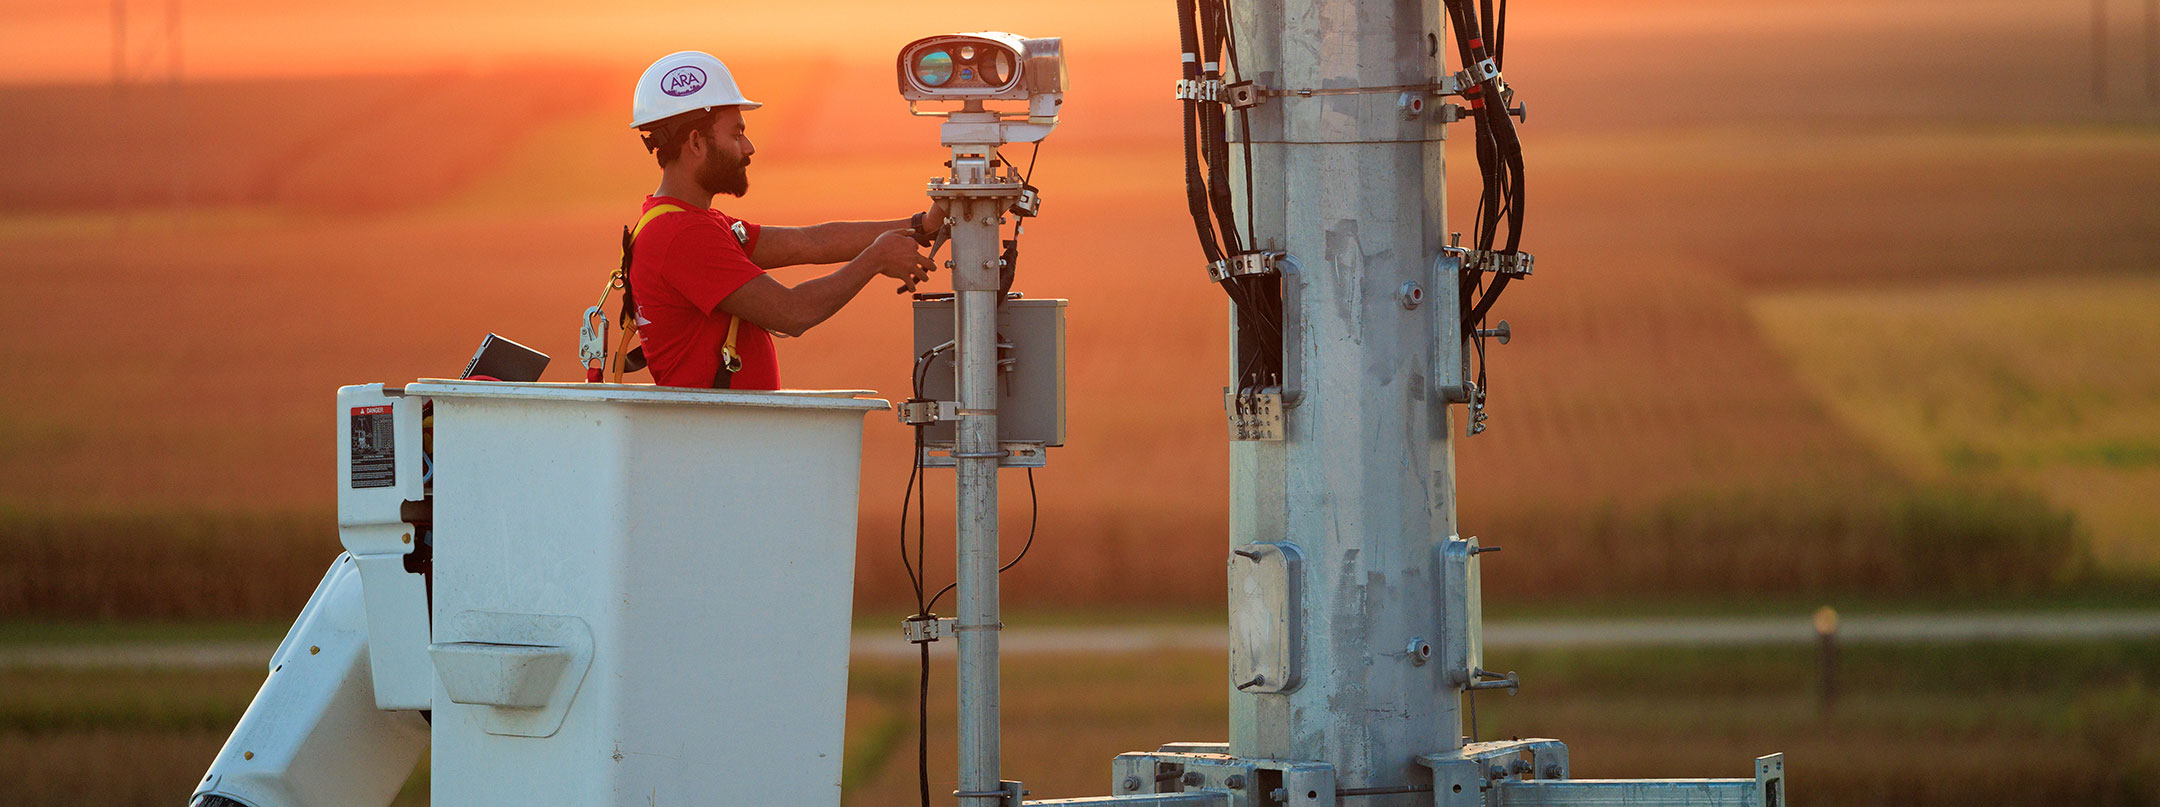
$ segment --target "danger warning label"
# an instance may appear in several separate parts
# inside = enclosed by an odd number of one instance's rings
[[[350,422],[350,487],[355,489],[393,487],[396,483],[394,421],[392,407],[387,405],[352,408]]]

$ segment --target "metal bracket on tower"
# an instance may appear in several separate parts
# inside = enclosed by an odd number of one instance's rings
[[[1250,252],[1232,256],[1224,260],[1210,263],[1208,267],[1209,276],[1212,282],[1221,283],[1234,277],[1263,276],[1280,274],[1280,268],[1277,263],[1284,254],[1275,252]]]
[[[903,621],[903,633],[908,642],[915,644],[924,644],[937,641],[941,637],[956,635],[957,619],[952,617],[939,617],[934,614],[910,617]]]
[[[981,457],[975,457],[964,453],[956,454],[952,444],[926,444],[923,451],[922,464],[924,468],[948,468],[957,467],[957,460],[974,458],[996,458],[1000,468],[1036,468],[1045,467],[1047,463],[1046,447],[1042,443],[1000,442],[996,451],[986,453]]]
[[[957,402],[915,399],[903,402],[896,409],[896,415],[901,424],[913,426],[925,425],[956,418],[959,407]]]
[[[1519,251],[1513,252],[1452,247],[1446,247],[1447,251],[1460,255],[1464,269],[1476,272],[1487,272],[1514,277],[1527,277],[1533,273],[1535,259],[1533,254]]]
[[[1417,761],[1433,771],[1435,805],[1446,805],[1474,799],[1479,803],[1545,807],[1581,807],[1624,804],[1639,807],[1785,807],[1782,753],[1756,758],[1753,778],[1643,779],[1570,779],[1568,752],[1563,742],[1550,739],[1526,739],[1499,742],[1471,743],[1452,751],[1421,756]]]
[[[1468,66],[1457,75],[1463,76],[1465,85],[1480,84],[1488,80],[1500,80],[1502,74],[1494,59],[1489,58]]]
[[[1239,441],[1278,442],[1284,440],[1286,419],[1284,395],[1280,387],[1267,387],[1239,390],[1225,389],[1225,407],[1231,439]]]
[[[1192,100],[1208,102],[1219,101],[1223,93],[1224,83],[1217,79],[1181,79],[1176,82],[1174,98],[1181,100]]]
[[[1174,805],[1218,805],[1222,807],[1338,807],[1334,768],[1318,762],[1242,758],[1229,755],[1226,743],[1172,743],[1161,746],[1157,752],[1135,752],[1118,755],[1112,763],[1113,796],[1037,802],[1033,805],[1068,807],[1154,807]]]

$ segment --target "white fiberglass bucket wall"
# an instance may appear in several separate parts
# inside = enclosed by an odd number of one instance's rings
[[[423,382],[405,391],[434,401],[434,658],[438,680],[433,716],[432,799],[434,804],[714,805],[837,805],[839,800],[863,414],[887,404],[838,394],[699,391],[627,386]]]

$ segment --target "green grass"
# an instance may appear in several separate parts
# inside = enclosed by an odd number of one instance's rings
[[[1872,805],[2160,804],[2160,640],[2131,641],[1848,646],[1840,651],[1840,696],[1830,710],[1820,708],[1815,650],[1804,647],[1680,648],[1515,652],[1487,656],[1487,667],[1521,672],[1523,692],[1478,696],[1479,737],[1546,736],[1568,741],[1579,777],[1745,776],[1753,755],[1785,751],[1796,797],[1809,804]],[[255,669],[168,672],[0,670],[0,777],[14,797],[115,805],[176,804],[217,749],[262,678]],[[1043,798],[1103,794],[1112,755],[1176,741],[1224,738],[1228,688],[1219,654],[1178,652],[1133,656],[1039,656],[1011,659],[1005,668],[1005,771]],[[864,806],[913,803],[915,664],[903,661],[858,661],[851,669],[849,733],[844,771],[848,804]],[[932,672],[930,741],[934,790],[950,790],[953,740],[951,667],[941,662]],[[427,804],[424,765],[397,804]]]
[[[1797,291],[1760,295],[1750,305],[1761,332],[1782,351],[1801,378],[1842,422],[1915,477],[2015,484],[2040,492],[2052,503],[2075,513],[2090,532],[2095,559],[2106,569],[2160,570],[2160,416],[2160,277],[2137,275],[1953,284],[1947,286]]]
[[[284,636],[290,623],[247,621],[218,622],[118,621],[93,621],[71,620],[41,621],[0,621],[0,647],[16,646],[85,645],[127,645],[241,641],[275,642]]]

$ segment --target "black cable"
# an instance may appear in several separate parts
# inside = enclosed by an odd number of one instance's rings
[[[922,462],[925,443],[925,424],[914,424],[914,451],[911,460],[911,474],[901,516],[901,553],[904,566],[908,567],[918,607],[914,619],[929,618],[923,594],[923,579],[928,575],[923,563],[923,546],[926,540],[926,515],[927,505],[926,476]],[[921,807],[930,807],[930,799],[927,748],[927,705],[930,671],[929,647],[927,642],[921,644],[918,704],[918,767]],[[911,374],[913,399],[921,400],[928,366],[939,351],[934,348],[918,356],[914,370]],[[907,502],[918,499],[916,556],[913,563],[908,563],[906,538],[908,510]],[[923,569],[921,576],[916,573],[917,567]]]
[[[1495,28],[1496,32],[1492,44],[1493,56],[1496,67],[1504,67],[1504,55],[1506,36],[1506,24],[1508,13],[1508,0],[1499,0],[1498,18]]]
[[[998,568],[997,573],[1001,574],[1017,565],[1028,553],[1035,538],[1039,514],[1039,505],[1033,475],[1033,468],[1026,468],[1030,499],[1030,523],[1028,537],[1019,553],[1011,560]],[[956,589],[957,581],[940,589],[931,599],[929,605],[933,608],[944,595]]]
[[[1246,201],[1246,244],[1258,245],[1255,226],[1256,210],[1254,202],[1252,135],[1248,109],[1238,109],[1239,127],[1242,137],[1240,144],[1243,157]],[[1241,66],[1233,15],[1226,9],[1224,15],[1224,31],[1232,71],[1241,82],[1246,80],[1246,74]]]
[[[1478,159],[1485,179],[1475,237],[1476,249],[1512,254],[1518,253],[1526,207],[1521,146],[1497,79],[1488,78],[1463,93],[1473,109],[1478,131]],[[1498,36],[1497,31],[1484,26],[1496,16],[1490,12],[1491,0],[1483,0],[1489,11],[1482,22],[1466,0],[1443,0],[1455,28],[1460,57],[1466,65],[1479,65],[1489,58],[1484,35]],[[1474,332],[1510,281],[1510,275],[1500,273],[1465,313],[1463,327],[1466,332]],[[1496,249],[1497,231],[1504,218],[1508,229],[1505,247]],[[1468,32],[1478,32],[1478,39],[1465,36]]]
[[[1184,133],[1184,162],[1188,205],[1204,253],[1210,263],[1221,261],[1223,257],[1211,224],[1205,182],[1200,169],[1199,136],[1200,115],[1197,98],[1182,98]],[[1196,0],[1177,0],[1179,31],[1182,50],[1181,74],[1186,82],[1198,81],[1200,74],[1198,61],[1200,49],[1198,33],[1195,28]]]
[[[922,807],[930,807],[930,798],[927,750],[927,700],[929,688],[930,670],[929,644],[925,642],[920,644],[920,675],[918,707],[918,758],[920,799]]]
[[[1496,34],[1493,27],[1498,16],[1494,13],[1494,0],[1480,0],[1478,21],[1480,25],[1478,29],[1480,38],[1489,48],[1496,39]]]
[[[903,502],[903,509],[900,515],[900,553],[919,607],[923,601],[923,583],[908,555],[908,544],[907,539],[908,519],[915,492],[917,478],[921,470],[920,459],[911,463],[911,474],[907,482]],[[915,457],[920,458],[923,446],[922,431],[918,426],[915,431]]]
[[[1203,102],[1198,105],[1202,115],[1200,130],[1205,150],[1209,199],[1226,255],[1237,255],[1245,252],[1244,243],[1237,230],[1228,179],[1230,157],[1226,134],[1227,122],[1225,107],[1220,102]],[[1222,0],[1199,0],[1200,27],[1203,50],[1202,81],[1219,87],[1222,77],[1221,68],[1224,10]]]

